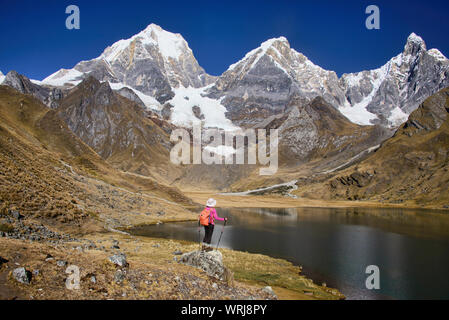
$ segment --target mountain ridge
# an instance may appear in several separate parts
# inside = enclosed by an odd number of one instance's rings
[[[283,36],[266,40],[257,48],[250,51],[240,60],[233,64],[219,77],[211,76],[199,65],[185,39],[178,33],[171,33],[154,24],[150,24],[143,30],[130,38],[120,40],[105,49],[101,55],[94,59],[80,62],[71,69],[62,69],[44,79],[34,83],[60,87],[75,85],[90,74],[101,81],[108,81],[115,90],[125,87],[131,88],[150,110],[157,112],[172,109],[168,104],[174,107],[173,112],[166,112],[169,118],[178,115],[175,124],[188,127],[197,122],[196,113],[191,110],[196,105],[183,101],[197,95],[216,100],[215,112],[226,110],[224,117],[231,120],[235,126],[255,126],[265,117],[285,111],[285,106],[293,95],[299,95],[310,101],[317,96],[322,96],[352,122],[363,125],[379,124],[388,127],[398,127],[407,117],[426,98],[449,85],[449,60],[437,49],[427,50],[424,40],[413,32],[408,37],[403,51],[376,69],[344,74],[340,77],[333,71],[324,69],[314,63],[306,56],[290,47],[288,40]]]
[[[386,64],[377,69],[355,73],[344,74],[339,78],[335,72],[323,69],[312,62],[305,56],[292,48],[285,37],[275,38],[265,41],[257,48],[251,51],[242,59],[230,67],[209,90],[210,96],[222,100],[230,118],[246,126],[253,126],[255,121],[253,116],[247,117],[244,113],[251,109],[250,114],[259,113],[260,118],[284,112],[283,108],[294,93],[310,100],[317,96],[322,96],[354,123],[365,125],[379,124],[391,127],[395,127],[405,121],[409,113],[415,109],[425,98],[449,85],[449,60],[436,49],[427,50],[423,39],[413,33],[407,39],[403,52],[389,60]]]

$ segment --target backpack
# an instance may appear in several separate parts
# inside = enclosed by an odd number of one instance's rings
[[[200,224],[204,226],[208,226],[210,223],[211,217],[210,213],[211,209],[209,208],[205,208],[201,213],[199,217]]]

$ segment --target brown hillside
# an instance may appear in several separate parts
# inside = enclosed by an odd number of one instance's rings
[[[374,200],[382,202],[399,203],[436,207],[449,207],[449,87],[429,98],[415,111],[411,114],[407,122],[398,129],[394,136],[383,143],[381,147],[369,157],[360,163],[340,172],[336,175],[321,182],[304,183],[299,186],[298,195],[312,198],[362,200]]]
[[[55,221],[79,223],[89,218],[104,220],[116,219],[116,225],[120,225],[122,217],[126,223],[127,215],[132,214],[134,219],[148,220],[150,222],[158,217],[151,218],[148,213],[164,211],[175,219],[188,214],[184,207],[193,205],[191,201],[174,188],[164,186],[147,177],[133,176],[114,169],[72,133],[65,123],[56,115],[55,111],[48,108],[31,95],[24,95],[13,89],[5,86],[0,86],[0,204],[4,214],[7,209],[17,209],[24,215],[37,218],[56,218]]]

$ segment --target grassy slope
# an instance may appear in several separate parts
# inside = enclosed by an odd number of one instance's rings
[[[143,212],[161,210],[165,208],[169,216],[179,214],[183,219],[190,214],[184,209],[194,205],[189,199],[173,188],[162,185],[149,178],[126,174],[113,168],[96,154],[93,150],[76,137],[57,116],[54,110],[50,110],[31,96],[23,95],[8,87],[0,86],[0,158],[2,170],[0,176],[2,183],[0,194],[3,209],[16,207],[26,214],[51,218],[57,218],[64,222],[86,218],[90,215],[111,214],[119,214],[124,211]],[[154,217],[141,216],[145,220],[154,221]]]

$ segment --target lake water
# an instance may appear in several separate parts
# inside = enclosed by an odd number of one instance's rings
[[[220,243],[220,247],[267,255],[288,260],[297,265],[303,266],[303,273],[318,283],[326,282],[328,286],[337,288],[349,299],[449,299],[449,215],[432,211],[396,209],[364,209],[360,208],[340,209],[318,208],[282,209],[262,209],[217,209],[219,216],[229,218]],[[136,235],[195,241],[198,242],[198,228],[196,222],[187,222],[138,227],[131,232]],[[380,290],[367,290],[365,282],[369,274],[365,273],[368,265],[377,265],[380,271]],[[216,244],[222,230],[222,222],[217,222],[212,242]],[[201,239],[205,233],[201,229]]]

